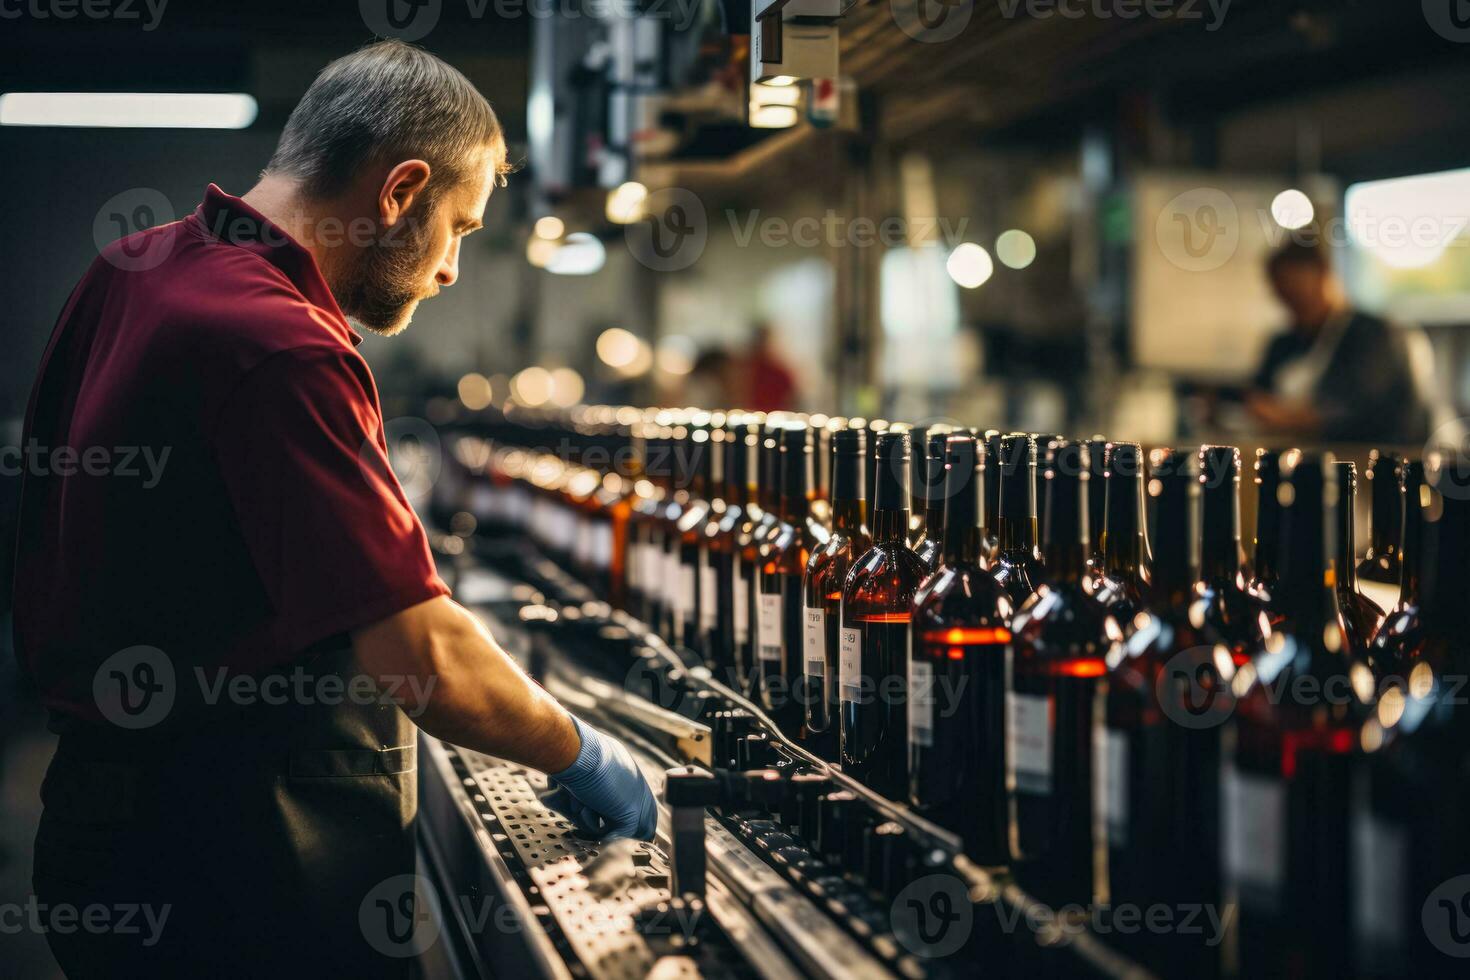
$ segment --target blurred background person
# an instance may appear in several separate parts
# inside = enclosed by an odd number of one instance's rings
[[[1379,317],[1352,308],[1319,235],[1290,240],[1270,255],[1265,268],[1274,294],[1291,315],[1291,326],[1271,340],[1244,399],[1246,410],[1256,425],[1271,435],[1302,437],[1329,442],[1370,441],[1389,443],[1421,443],[1428,438],[1437,414],[1434,404],[1431,350],[1418,329],[1394,325]]]
[[[770,326],[763,322],[755,325],[750,345],[743,358],[744,389],[746,394],[742,401],[750,410],[769,412],[794,408],[797,391],[796,378],[775,347]]]

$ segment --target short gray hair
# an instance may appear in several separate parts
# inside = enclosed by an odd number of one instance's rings
[[[301,181],[308,195],[327,198],[344,190],[362,167],[372,164],[423,158],[433,170],[428,191],[430,202],[444,189],[466,178],[488,150],[501,184],[508,169],[503,131],[491,105],[462,73],[421,48],[396,40],[382,40],[332,62],[322,70],[290,115],[265,174],[290,176]]]

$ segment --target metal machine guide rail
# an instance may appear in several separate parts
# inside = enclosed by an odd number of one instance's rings
[[[496,635],[564,705],[627,741],[661,803],[655,844],[586,842],[535,798],[546,782],[541,775],[423,736],[420,795],[423,848],[440,896],[456,896],[442,913],[472,977],[493,963],[493,973],[563,977],[719,976],[904,977],[1025,976],[1145,978],[1151,974],[1028,896],[999,869],[979,869],[961,853],[957,838],[860,785],[788,740],[755,705],[682,657],[642,624],[605,604],[524,541],[446,548],[444,573],[462,600],[490,619]],[[471,583],[511,576],[491,596]]]

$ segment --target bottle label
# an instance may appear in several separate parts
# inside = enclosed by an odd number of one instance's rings
[[[929,747],[933,745],[934,693],[934,680],[932,664],[911,655],[908,664],[908,735],[911,746]]]
[[[1385,948],[1397,951],[1403,945],[1405,910],[1409,908],[1405,875],[1409,860],[1407,839],[1404,828],[1375,817],[1363,802],[1354,806],[1352,822],[1352,910],[1355,934],[1363,948]]]
[[[1096,810],[1095,819],[1104,831],[1109,844],[1115,846],[1126,845],[1128,825],[1128,739],[1126,733],[1115,729],[1099,726],[1094,730],[1093,747],[1093,797]]]
[[[696,608],[697,571],[695,566],[681,561],[678,565],[677,579],[678,583],[676,609],[680,617],[687,622],[694,615]]]
[[[1223,841],[1225,874],[1238,888],[1242,905],[1270,912],[1280,912],[1285,854],[1286,789],[1278,779],[1240,773],[1234,766],[1227,765],[1224,770]]]
[[[749,640],[749,628],[750,608],[748,583],[743,573],[743,563],[737,558],[735,564],[733,580],[733,610],[735,639],[737,646],[744,646]]]
[[[594,526],[591,542],[591,564],[596,570],[605,571],[611,568],[614,545],[614,534],[610,523],[604,522],[597,522]]]
[[[854,628],[842,628],[839,632],[839,656],[841,700],[859,702],[862,695],[861,672],[861,632]]]
[[[782,617],[783,611],[782,596],[778,594],[761,594],[759,598],[758,621],[758,656],[761,661],[780,663],[782,659],[783,648],[782,637]]]
[[[1018,791],[1042,795],[1050,795],[1052,787],[1052,750],[1051,703],[1048,697],[1007,692],[1007,699],[1009,764],[1013,773],[1015,786]]]
[[[826,614],[824,610],[805,606],[803,619],[804,673],[812,677],[820,678],[825,676],[825,638]]]
[[[707,548],[701,548],[699,552],[699,614],[701,629],[707,632],[713,632],[717,624],[718,602],[716,574],[711,555]]]

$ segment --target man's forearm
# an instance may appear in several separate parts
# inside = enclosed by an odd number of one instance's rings
[[[423,692],[423,703],[403,705],[425,731],[449,742],[548,772],[562,771],[576,759],[580,740],[565,710],[519,668],[474,615],[444,596],[418,605],[353,634],[354,647],[362,667],[382,680],[405,675],[419,678],[420,684],[404,686]]]

